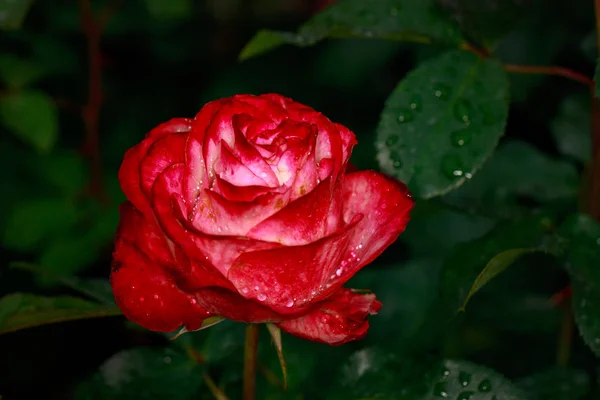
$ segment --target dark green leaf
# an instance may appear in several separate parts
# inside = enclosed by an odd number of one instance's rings
[[[38,175],[47,183],[69,194],[80,194],[83,190],[89,179],[88,168],[84,159],[74,151],[54,151],[50,154],[36,157],[36,163],[27,166],[31,168],[33,174]]]
[[[182,353],[171,348],[137,348],[126,350],[116,354],[104,362],[96,374],[77,388],[75,398],[79,400],[102,400],[109,399],[113,400],[138,399],[166,400],[191,399],[197,395],[202,381],[203,369],[193,359]]]
[[[121,315],[120,310],[115,306],[97,304],[83,299],[68,296],[52,297],[46,297],[23,293],[14,293],[0,299],[0,334],[37,326],[67,321]]]
[[[435,5],[433,0],[422,0],[417,2],[412,0],[383,0],[375,2],[366,2],[362,0],[341,0],[327,8],[301,27],[297,34],[264,30],[259,32],[246,46],[240,54],[240,59],[246,59],[274,49],[286,43],[301,46],[310,46],[327,37],[380,38],[384,39],[413,41],[427,43],[433,41],[455,44],[462,42],[462,38],[456,27],[450,23]]]
[[[168,1],[160,0],[144,0],[148,11],[154,18],[163,19],[184,19],[192,13],[192,6],[193,4],[191,0],[172,0]]]
[[[579,182],[578,172],[574,166],[565,161],[553,159],[542,153],[534,147],[524,142],[512,141],[502,145],[474,178],[458,190],[448,194],[444,199],[448,203],[477,212],[488,212],[503,216],[509,216],[520,210],[518,203],[519,198],[525,198],[534,200],[538,202],[547,202],[560,199],[570,199],[575,200],[578,190]]]
[[[460,400],[514,400],[527,399],[522,391],[500,374],[488,368],[465,361],[446,360],[442,361],[427,360],[427,357],[416,359],[394,356],[373,348],[368,348],[356,352],[344,366],[340,380],[340,388],[328,398],[343,399],[353,398],[372,399],[435,400],[441,398]]]
[[[23,201],[16,204],[10,213],[2,237],[2,242],[7,248],[22,251],[29,251],[34,250],[45,239],[51,237],[60,232],[64,232],[76,223],[78,217],[78,213],[74,205],[62,199],[58,199],[49,198],[35,200]]]
[[[9,130],[23,141],[31,145],[40,152],[48,152],[54,145],[57,139],[58,133],[58,117],[56,107],[50,97],[44,93],[35,91],[20,91],[18,92],[10,93],[0,97],[0,120]]]
[[[33,0],[0,0],[0,29],[16,29],[20,27],[29,9],[33,3]]]
[[[571,278],[571,283],[573,294],[573,304],[576,322],[583,339],[596,355],[600,357],[600,267],[600,224],[589,217],[584,215],[575,215],[568,219],[561,228],[562,234],[570,241],[564,256],[564,261]]]
[[[588,162],[591,157],[591,138],[590,131],[591,127],[590,114],[591,106],[590,101],[590,97],[588,93],[578,93],[566,97],[561,103],[557,114],[552,121],[550,126],[552,134],[559,150],[562,154],[570,156],[583,163]]]
[[[582,371],[567,368],[555,367],[521,379],[515,383],[528,395],[528,399],[533,400],[579,400],[589,393],[590,389],[590,378],[588,374]]]
[[[30,84],[41,78],[45,73],[35,64],[28,60],[26,60],[10,54],[2,54],[0,57],[0,79],[9,87],[15,89],[21,88]]]
[[[381,168],[387,173],[408,184],[415,195],[424,198],[438,196],[458,187],[471,178],[493,151],[504,132],[508,111],[508,81],[502,65],[494,59],[483,59],[471,53],[452,51],[423,63],[404,78],[387,100],[378,128],[378,158]]]
[[[468,34],[479,42],[490,47],[501,37],[510,30],[519,24],[526,14],[532,7],[533,0],[489,0],[485,1],[477,0],[437,0],[438,3],[448,10],[461,27],[462,31]]]
[[[543,215],[520,220],[502,222],[482,238],[457,246],[445,263],[442,273],[442,284],[443,303],[449,313],[455,312],[465,302],[473,283],[489,261],[499,253],[516,248],[523,248],[536,247],[540,244],[542,235],[550,222]]]
[[[511,265],[518,259],[524,255],[530,253],[537,252],[543,250],[536,248],[517,248],[503,251],[492,258],[486,265],[474,281],[461,308],[464,311],[467,304],[472,296],[490,281]]]

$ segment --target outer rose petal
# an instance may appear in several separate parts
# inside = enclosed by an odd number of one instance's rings
[[[314,309],[303,316],[277,323],[283,330],[293,335],[306,339],[333,345],[339,345],[362,338],[366,335],[369,325],[366,316],[376,314],[381,307],[381,303],[377,301],[374,294],[358,294],[346,288],[340,288],[330,297],[321,303],[317,304]]]
[[[201,325],[202,321],[211,315],[207,311],[197,304],[195,297],[191,294],[183,292],[176,286],[175,281],[168,271],[160,266],[149,261],[132,247],[125,245],[121,245],[115,257],[111,278],[111,283],[117,304],[125,316],[130,320],[150,330],[164,332],[173,331],[183,324],[189,330],[197,330]],[[121,257],[125,262],[117,260]]]
[[[214,314],[233,320],[241,322],[256,323],[279,321],[283,318],[271,309],[251,300],[245,299],[237,293],[225,289],[217,288],[206,288],[197,291],[196,296],[198,303]]]

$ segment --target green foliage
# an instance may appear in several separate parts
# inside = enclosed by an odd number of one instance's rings
[[[47,94],[37,91],[29,90],[3,95],[0,99],[0,119],[8,130],[9,130],[23,141],[31,145],[41,153],[45,153],[51,150],[57,140],[58,134],[58,118],[56,108],[52,100]]]
[[[580,162],[586,162],[590,160],[591,156],[591,141],[589,133],[590,123],[590,106],[591,108],[590,96],[586,93],[578,93],[566,97],[562,102],[556,116],[550,125],[554,139],[559,150],[563,154],[571,157]]]
[[[529,399],[534,400],[576,400],[584,398],[589,393],[590,387],[590,380],[588,375],[583,371],[566,368],[556,367],[536,373],[533,375],[523,378],[517,382],[518,386],[527,394]]]
[[[318,14],[300,28],[298,33],[279,32],[267,30],[259,31],[241,52],[240,59],[247,59],[272,50],[284,44],[293,44],[299,46],[310,46],[327,37],[340,38],[376,38],[427,43],[433,41],[452,44],[456,44],[462,42],[462,37],[458,31],[436,7],[433,0],[424,0],[417,2],[410,0],[385,0],[367,3],[361,0],[341,0]]]
[[[378,158],[381,168],[389,174],[408,184],[413,193],[422,198],[428,198],[440,195],[460,186],[471,178],[493,151],[504,131],[508,109],[508,81],[501,65],[496,61],[482,59],[470,53],[453,51],[423,63],[404,78],[387,100],[378,129]]]
[[[33,0],[0,0],[0,29],[15,29],[20,27],[27,13],[33,2]]]

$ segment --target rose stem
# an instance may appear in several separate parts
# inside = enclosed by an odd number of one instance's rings
[[[259,332],[259,328],[257,324],[249,324],[246,329],[244,356],[243,390],[243,400],[255,400],[255,381],[257,366],[258,333]]]

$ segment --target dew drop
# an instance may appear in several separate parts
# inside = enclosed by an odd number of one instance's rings
[[[460,99],[455,103],[453,108],[454,116],[457,120],[466,124],[470,124],[473,112],[473,108],[471,104],[468,100]]]
[[[254,289],[254,290],[258,291],[259,290],[259,286],[255,286]]]
[[[468,386],[471,381],[472,377],[471,374],[468,373],[463,371],[460,371],[459,374],[459,383],[464,387]]]
[[[166,358],[165,356],[163,360],[165,361],[164,362],[168,364],[171,363],[172,360],[171,357],[166,356]]]
[[[451,142],[453,146],[457,147],[461,147],[466,145],[470,142],[472,138],[472,134],[470,130],[471,129],[466,128],[464,129],[458,130],[451,133]]]
[[[144,297],[140,297],[139,300],[140,302],[144,302],[145,301]]]
[[[294,304],[294,300],[290,299],[286,304],[287,309],[288,308],[291,308]]]
[[[437,382],[434,386],[433,391],[433,395],[438,397],[447,398],[448,394],[446,390],[446,382]]]
[[[160,297],[156,294],[152,296],[154,297],[153,298],[156,300],[160,299],[158,298]]]
[[[341,267],[336,270],[336,274],[339,278],[342,275],[343,271],[343,267]]]
[[[191,298],[190,301],[191,304],[193,305],[197,303],[197,300],[193,298]]]
[[[422,98],[419,94],[415,94],[411,96],[410,103],[410,109],[419,112],[417,111],[421,111],[422,107]]]
[[[433,85],[434,96],[442,100],[446,100],[450,96],[451,90],[450,86],[446,84],[442,83],[437,83]]]
[[[330,277],[330,281],[331,280],[335,279],[336,275],[334,274],[333,273]]]
[[[463,391],[465,392],[461,392],[457,397],[457,400],[467,400],[471,399],[474,394],[474,392],[472,391]]]
[[[241,291],[243,294],[247,294],[249,292],[248,288],[244,287],[241,289]]]
[[[399,111],[398,122],[401,123],[406,123],[412,121],[414,118],[413,112],[410,109],[402,108]]]
[[[481,392],[490,392],[492,388],[491,383],[488,379],[483,379],[478,386],[478,390]]]
[[[266,296],[265,294],[261,293],[260,292],[257,296],[257,299],[260,301],[265,301],[267,297]]]
[[[453,180],[460,177],[464,175],[464,166],[460,157],[456,155],[447,155],[442,158],[441,165],[442,173],[449,179]]]
[[[391,151],[393,152],[390,152],[390,158],[392,162],[392,164],[395,169],[399,169],[402,167],[402,163],[401,158],[399,153],[395,151]]]
[[[388,147],[388,148],[392,147],[398,142],[399,138],[399,136],[397,135],[392,135],[388,137],[385,142]]]

